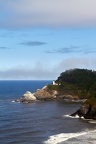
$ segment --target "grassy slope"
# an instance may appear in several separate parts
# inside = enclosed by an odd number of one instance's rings
[[[93,97],[85,101],[86,104],[89,104],[93,106],[96,106],[96,98]]]

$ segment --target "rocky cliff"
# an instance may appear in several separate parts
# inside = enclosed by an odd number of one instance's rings
[[[80,117],[84,117],[86,119],[92,119],[96,120],[96,98],[92,98],[90,99],[89,99],[86,101],[85,102],[76,112],[70,115],[70,116],[74,116],[78,115]]]

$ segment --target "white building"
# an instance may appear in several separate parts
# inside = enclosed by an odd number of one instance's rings
[[[52,84],[54,85],[58,85],[59,84],[55,83],[54,79]]]

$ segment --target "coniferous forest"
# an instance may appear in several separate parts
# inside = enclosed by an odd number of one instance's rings
[[[61,73],[59,77],[57,78],[56,83],[58,83],[58,85],[49,85],[49,89],[53,90],[52,89],[58,90],[59,94],[63,94],[78,95],[80,99],[81,98],[87,98],[96,97],[96,71],[89,70],[85,69],[69,69],[71,70],[66,70],[66,71]]]

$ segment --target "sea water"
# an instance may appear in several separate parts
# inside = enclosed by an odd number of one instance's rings
[[[46,102],[32,103],[28,104],[18,103],[14,102],[14,100],[19,98],[20,97],[27,91],[35,92],[36,90],[41,88],[47,84],[52,83],[52,81],[0,81],[0,144],[96,144],[96,121],[90,120],[84,120],[82,117],[81,119],[77,117],[69,117],[69,113],[70,114],[76,111],[81,105],[80,103],[71,103],[52,101]]]

